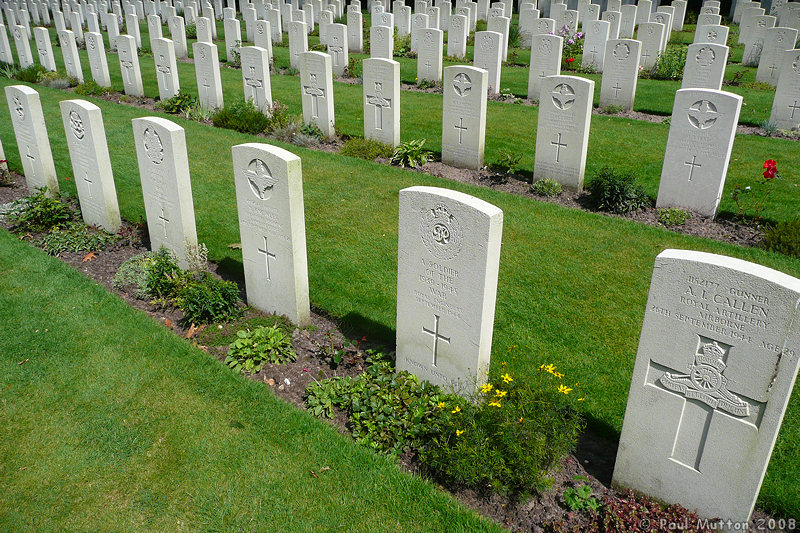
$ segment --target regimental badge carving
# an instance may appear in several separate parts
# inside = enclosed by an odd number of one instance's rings
[[[778,32],[775,38],[777,43],[782,43],[784,39],[785,36],[783,32]]]
[[[715,30],[711,30],[707,33],[707,37],[709,41],[710,40],[714,42],[716,42],[718,38],[718,32]]]
[[[612,53],[614,57],[618,60],[624,60],[628,58],[631,54],[629,45],[626,43],[617,43],[614,48]]]
[[[541,22],[538,24],[538,28],[540,32],[542,32],[546,30],[547,28],[548,27],[546,22]]]
[[[156,131],[149,128],[146,128],[143,134],[143,137],[145,152],[147,156],[153,163],[157,165],[162,163],[164,158],[164,150],[162,142],[159,135]]]
[[[746,417],[750,415],[749,404],[731,392],[727,388],[728,379],[723,375],[726,365],[723,360],[725,353],[720,345],[715,341],[701,345],[701,353],[695,354],[695,362],[689,365],[689,373],[685,375],[674,374],[667,372],[658,380],[665,388],[683,395],[688,399],[693,399],[704,403],[712,408],[720,410],[739,417]]]
[[[593,33],[595,34],[599,34],[601,30],[600,24],[594,24],[592,27]]]
[[[258,199],[262,200],[266,200],[270,198],[275,184],[277,183],[277,178],[273,177],[267,165],[261,159],[253,159],[249,164],[245,174],[251,190]]]
[[[757,21],[757,25],[760,27],[766,27],[766,21],[763,19],[761,19]]]
[[[539,53],[547,55],[549,55],[552,50],[552,44],[550,40],[548,39],[542,39],[539,44],[538,49]]]
[[[491,37],[487,35],[484,35],[481,39],[481,41],[480,46],[483,51],[487,51],[490,49],[492,41]]]
[[[688,119],[691,125],[697,129],[704,130],[712,127],[719,116],[719,114],[715,105],[709,101],[705,100],[700,100],[690,106],[688,114]]]
[[[563,110],[569,109],[575,102],[575,92],[573,88],[567,84],[561,83],[556,86],[551,94],[553,102],[558,109]]]
[[[16,40],[20,40],[22,36],[21,35],[21,31],[19,28],[15,28],[14,31],[14,36]]]
[[[85,135],[85,131],[82,119],[79,114],[74,111],[70,111],[69,115],[70,125],[71,130],[73,134],[77,139],[82,140]]]
[[[90,49],[93,50],[94,50],[96,46],[96,42],[95,41],[94,36],[88,36],[87,41],[87,43]]]
[[[463,97],[471,92],[471,80],[466,73],[461,72],[455,76],[453,84],[454,90],[458,96]]]
[[[429,46],[433,44],[434,37],[432,32],[426,31],[425,34],[425,44]]]
[[[206,53],[205,48],[201,47],[200,50],[200,55],[202,59],[205,59],[206,57]]]
[[[648,26],[647,29],[647,31],[649,35],[653,35],[654,33],[654,28],[652,26]]]
[[[707,67],[713,63],[715,59],[715,53],[713,49],[709,47],[702,47],[698,52],[696,57],[696,61],[699,65],[703,67]]]
[[[24,119],[25,115],[25,110],[18,96],[14,96],[14,103],[15,107],[14,108],[18,115],[20,119]]]
[[[434,205],[433,209],[423,210],[421,228],[422,241],[431,254],[441,260],[450,260],[456,257],[461,251],[463,236],[458,220],[452,215],[444,203]]]
[[[661,15],[656,15],[655,19],[657,23],[664,24],[665,24],[665,17]]]
[[[616,15],[612,13],[608,12],[607,13],[607,19],[609,22],[613,22],[616,21]]]

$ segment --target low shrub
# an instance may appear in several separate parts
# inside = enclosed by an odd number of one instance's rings
[[[765,230],[764,235],[764,239],[761,246],[765,249],[783,254],[789,256],[800,258],[800,217],[791,221],[779,223],[773,226],[768,226]]]
[[[340,152],[343,155],[361,158],[366,160],[373,161],[378,158],[383,158],[388,159],[392,156],[393,150],[391,146],[372,139],[367,139],[358,137],[349,139],[343,145]]]
[[[680,226],[685,224],[686,220],[691,217],[691,213],[685,210],[678,208],[662,208],[658,210],[658,222],[666,227]]]
[[[197,37],[197,33],[196,24],[191,23],[193,24],[186,24],[185,26],[185,30],[186,38],[189,39],[196,39]]]
[[[631,173],[623,174],[618,174],[608,167],[603,167],[588,185],[587,190],[589,194],[589,202],[593,209],[621,214],[631,212],[650,205],[651,201],[642,188],[637,184],[635,176]]]
[[[80,83],[77,80],[57,71],[45,71],[39,73],[37,77],[37,83],[44,86],[57,89],[64,89],[70,87],[76,86]]]
[[[266,131],[270,124],[270,119],[258,108],[250,101],[241,99],[216,111],[213,115],[211,120],[216,127],[224,128],[251,134],[258,134]]]
[[[320,128],[314,123],[308,122],[310,123],[303,123],[300,127],[300,133],[308,137],[314,138],[319,141],[324,140],[325,136]]]
[[[178,94],[170,98],[156,103],[156,107],[162,109],[164,112],[172,114],[185,114],[194,106],[198,104],[198,99],[190,94],[180,91]]]
[[[599,109],[600,114],[613,115],[621,113],[625,111],[625,108],[622,106],[611,104]]]
[[[241,330],[237,332],[237,338],[230,344],[225,363],[236,371],[244,373],[258,373],[265,363],[280,364],[296,360],[297,356],[292,346],[290,337],[278,328],[274,326],[269,327],[261,326],[251,330]]]
[[[563,193],[563,188],[561,184],[551,178],[546,178],[535,181],[530,187],[530,191],[534,194],[538,196],[554,198],[559,196]]]
[[[28,67],[24,69],[19,69],[14,76],[17,80],[30,83],[37,83],[41,75],[48,71],[40,65],[35,64]]]
[[[227,321],[239,314],[239,292],[238,287],[234,282],[222,280],[204,271],[196,278],[192,278],[185,289],[177,300],[178,306],[184,313],[186,322],[200,324]]]
[[[148,296],[153,298],[167,300],[172,299],[179,295],[188,284],[189,273],[184,273],[173,256],[167,249],[163,247],[153,254],[152,261],[147,266],[147,278]]]
[[[391,157],[391,164],[403,167],[409,166],[413,168],[423,165],[429,161],[433,160],[433,153],[424,149],[426,139],[415,139],[410,141],[404,142],[399,145],[395,148]]]
[[[88,80],[83,83],[79,84],[74,88],[74,92],[79,95],[86,96],[100,96],[106,93],[108,89],[103,87],[98,84],[93,80]]]
[[[490,489],[501,493],[522,494],[547,489],[553,481],[547,475],[568,454],[573,451],[583,427],[583,421],[574,404],[581,400],[553,365],[542,365],[539,372],[525,380],[517,380],[507,372],[492,372],[487,384],[482,386],[475,404],[459,398],[437,405],[443,417],[438,426],[440,432],[421,446],[419,453],[420,460],[448,482],[478,489]]]
[[[499,159],[493,163],[492,162],[491,168],[508,176],[515,174],[523,155],[522,153],[499,150]]]
[[[125,261],[118,269],[113,278],[112,283],[114,288],[132,293],[137,298],[142,300],[147,299],[150,293],[150,289],[148,284],[149,278],[149,269],[155,260],[156,252],[145,252],[145,253],[137,255]]]
[[[20,70],[18,66],[10,63],[0,62],[0,76],[11,79],[15,79]]]
[[[394,48],[393,55],[396,57],[405,57],[414,58],[417,54],[411,50],[411,37],[412,36],[408,35],[401,37],[395,32],[394,41]]]
[[[57,256],[64,252],[82,252],[99,251],[104,249],[118,241],[121,237],[96,228],[90,228],[81,223],[69,222],[63,225],[54,227],[46,234],[36,241],[36,245],[42,247],[46,254]]]
[[[72,219],[72,211],[68,205],[62,202],[57,198],[53,198],[47,195],[46,189],[42,189],[35,194],[21,199],[13,203],[8,219],[18,230],[42,232],[64,225]]]
[[[664,80],[678,80],[682,79],[686,61],[686,46],[676,45],[668,45],[665,51],[659,55],[656,63],[649,73],[649,77],[653,79]]]

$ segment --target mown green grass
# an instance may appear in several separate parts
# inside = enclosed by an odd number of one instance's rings
[[[555,363],[586,397],[585,410],[593,425],[613,436],[618,433],[622,422],[654,258],[665,248],[695,249],[744,258],[800,277],[800,261],[770,253],[689,237],[627,221],[561,208],[555,205],[333,154],[275,143],[302,157],[311,303],[361,333],[391,343],[394,338],[396,290],[398,190],[413,185],[440,186],[472,194],[504,209],[505,221],[493,349],[493,362],[507,361],[512,372],[523,380],[545,362]],[[211,257],[233,273],[241,275],[241,253],[227,246],[239,241],[230,147],[257,138],[169,117],[186,129],[199,240],[208,244]],[[102,108],[123,218],[138,221],[144,214],[130,120],[149,112],[90,98]],[[796,398],[791,402],[759,503],[791,517],[799,514],[796,479],[800,479],[800,460],[791,448],[800,436],[800,405]],[[660,160],[645,157],[654,136],[666,140],[666,126],[602,117],[594,124],[610,124],[603,138],[594,130],[589,157],[595,167],[615,160],[623,133],[636,139],[640,153],[627,164],[640,173],[660,168]],[[71,94],[39,87],[62,189],[74,195],[74,183],[63,178],[72,176],[57,102]],[[796,149],[797,145],[769,139],[739,137],[753,154],[746,154],[740,145],[733,157],[759,158],[759,151],[775,152],[776,146]],[[13,168],[20,165],[6,106],[0,107],[0,133]],[[425,122],[423,115],[434,114],[419,94],[404,95],[404,116]],[[520,113],[515,120],[521,124],[536,109],[505,106]],[[354,117],[355,112],[342,107],[343,115]],[[490,117],[497,119],[493,106]]]
[[[327,424],[275,398],[268,387],[239,376],[77,272],[0,230],[0,308],[4,327],[0,331],[0,459],[0,531],[500,531],[497,526],[467,510],[433,485],[403,472],[388,459],[359,446]]]

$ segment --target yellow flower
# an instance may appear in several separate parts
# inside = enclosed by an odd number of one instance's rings
[[[450,412],[454,414],[460,412],[461,410],[460,406],[456,406],[454,410],[453,410]]]
[[[497,397],[504,397],[507,395],[507,391],[496,390],[495,392]]]
[[[513,378],[507,373],[506,373],[501,376],[502,378],[505,383],[509,383],[513,381]]]
[[[456,430],[456,436],[461,436],[465,431],[466,430]]]
[[[487,393],[492,390],[493,386],[492,384],[487,384],[489,383],[486,384],[481,386],[481,392],[483,393]]]
[[[501,403],[499,401],[495,400],[491,402],[490,401],[488,405],[494,407],[501,407]]]
[[[545,366],[544,370],[549,373],[553,374],[555,371],[555,365],[551,364],[549,364]]]
[[[446,407],[446,406],[445,402],[440,402],[437,404],[437,408],[442,409]]]
[[[507,364],[508,363],[504,362],[499,363],[502,365],[500,366],[507,366]]]
[[[564,377],[564,374],[559,372],[553,372],[552,374],[559,379]]]
[[[560,392],[564,394],[567,394],[574,389],[570,388],[569,388],[562,384],[558,386],[558,392]]]
[[[521,424],[524,420],[524,418],[522,417],[520,417],[519,421]]]
[[[582,397],[583,398],[578,398],[577,402],[578,401],[583,401],[586,399]]]

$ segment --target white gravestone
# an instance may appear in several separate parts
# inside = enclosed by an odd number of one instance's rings
[[[254,45],[267,50],[270,65],[274,62],[273,49],[273,45],[271,37],[271,27],[268,21],[259,19],[255,21],[255,36]],[[286,24],[287,32],[290,27],[291,22]]]
[[[420,29],[419,44],[419,48],[417,60],[417,78],[419,81],[426,80],[434,82],[441,82],[442,76],[443,30],[430,28]]]
[[[139,18],[134,14],[126,15],[126,29],[127,35],[134,37],[136,47],[141,49],[141,35],[139,25]]]
[[[637,3],[637,25],[645,22],[649,22],[650,14],[653,12],[651,0],[639,0]]]
[[[160,100],[166,100],[175,96],[180,92],[180,85],[176,57],[173,42],[169,39],[160,38],[152,41],[154,59]]]
[[[123,81],[125,94],[139,97],[144,96],[141,74],[136,45],[134,37],[127,35],[120,35],[117,40],[118,51],[118,55]]]
[[[52,49],[49,32],[46,28],[38,27],[33,29],[40,64],[48,71],[56,71],[57,69]]]
[[[13,64],[15,63],[12,50],[9,42],[7,33],[4,25],[0,23],[0,62],[4,62],[9,64]]]
[[[101,111],[96,105],[83,100],[66,100],[60,102],[62,118],[83,220],[87,225],[98,226],[113,234],[120,229],[120,216],[117,197]]]
[[[241,66],[243,81],[245,99],[251,102],[265,114],[271,114],[272,98],[269,65],[269,57],[266,49],[260,47],[250,46],[241,49]]]
[[[411,33],[411,8],[407,6],[403,6],[395,15],[395,22],[397,26],[398,36],[403,37]]]
[[[728,26],[719,26],[712,25],[708,26],[699,26],[694,38],[694,43],[707,43],[725,45],[727,41],[729,30]]]
[[[658,58],[660,54],[660,49],[665,25],[653,22],[639,24],[637,35],[637,40],[641,43],[640,66],[647,71],[651,70],[656,66]]]
[[[486,122],[488,82],[488,75],[485,70],[466,66],[452,66],[444,68],[443,94],[442,163],[461,168],[480,169],[483,165]]]
[[[348,45],[349,52],[356,53],[363,53],[363,17],[361,13],[354,11],[347,11]]]
[[[555,32],[555,22],[553,19],[545,18],[541,18],[536,21],[536,31],[534,31],[533,35],[540,34],[551,34]],[[531,43],[529,47],[533,46],[532,45],[532,40]]]
[[[621,107],[627,111],[632,111],[634,103],[638,76],[641,43],[636,40],[620,39],[608,40],[606,46],[599,102],[600,109],[612,105]]]
[[[528,98],[532,100],[538,98],[541,88],[541,82],[545,77],[560,74],[561,63],[562,59],[562,48],[563,38],[556,35],[535,35],[532,42],[531,65],[530,64],[528,83]]]
[[[500,48],[502,45],[503,37],[500,33],[489,31],[475,32],[474,60],[472,65],[487,71],[488,90],[489,94],[498,94],[500,90],[501,70],[502,62]]]
[[[241,24],[238,19],[225,19],[223,23],[224,27],[225,46],[227,63],[233,62],[236,58],[242,45]]]
[[[601,14],[601,20],[606,21],[610,23],[609,36],[610,39],[617,39],[619,35],[621,20],[621,13],[614,11],[607,11]]]
[[[151,44],[151,51],[152,49],[152,42],[154,38],[163,38],[161,19],[158,15],[149,15],[147,18],[147,23],[149,35],[149,39]]]
[[[447,55],[453,57],[464,58],[466,53],[468,30],[468,20],[466,16],[462,15],[452,15],[450,22],[450,28],[448,32]]]
[[[670,38],[672,23],[672,15],[669,13],[659,11],[651,15],[652,22],[658,23],[664,25],[664,30],[662,33],[662,40],[660,44],[660,52],[665,52],[667,44]]]
[[[50,196],[57,195],[60,191],[40,100],[38,92],[26,85],[6,86],[5,91],[10,115],[21,159],[27,187],[31,190],[41,189],[46,187]]]
[[[800,50],[794,49],[784,53],[782,72],[777,85],[769,122],[774,123],[779,129],[800,129]]]
[[[277,10],[273,9],[271,10],[267,10],[266,15],[266,19],[270,24],[271,34],[273,43],[281,43],[283,38],[282,33],[282,24],[279,16]]]
[[[74,35],[73,31],[65,30],[58,35],[66,71],[67,75],[78,80],[82,84],[84,79]]]
[[[301,77],[301,91],[304,123],[315,124],[322,132],[325,137],[331,137],[335,134],[334,101],[332,79],[332,63],[330,55],[319,52],[312,51],[302,54],[300,71]]]
[[[397,61],[385,59],[373,58],[363,60],[364,135],[365,139],[372,139],[394,147],[400,143],[400,66]]]
[[[263,311],[285,315],[296,325],[303,326],[310,322],[310,309],[301,162],[299,157],[283,149],[265,144],[250,143],[233,146],[232,153],[247,299],[248,304]]]
[[[485,383],[490,361],[504,212],[491,204],[463,193],[441,188],[416,186],[401,190],[399,194],[397,333],[397,371],[405,370],[433,383],[467,396],[476,392],[478,387]]]
[[[656,207],[677,207],[694,211],[706,217],[715,217],[722,193],[742,102],[741,96],[726,92],[708,89],[680,89],[676,93],[657,200]]]
[[[749,33],[748,39],[745,43],[741,64],[745,66],[758,67],[767,32],[772,28],[774,28],[776,23],[776,18],[772,16],[758,16],[756,19],[752,29]]]
[[[571,189],[581,191],[583,186],[594,90],[594,82],[583,78],[572,76],[548,76],[542,80],[539,102],[539,114],[537,128],[534,176],[534,180],[550,178]]]
[[[749,34],[752,30],[756,17],[765,15],[765,10],[762,8],[756,7],[754,8],[748,8],[743,12],[738,39],[738,44],[744,44],[747,40]]]
[[[198,17],[196,21],[196,38],[198,42],[212,43],[213,41],[210,18],[209,20],[207,17]]]
[[[168,19],[168,26],[170,30],[170,34],[175,50],[176,57],[179,58],[184,59],[188,57],[188,50],[185,29],[185,22],[183,17],[174,16]]]
[[[673,0],[671,4],[675,9],[675,13],[673,19],[673,31],[682,31],[685,20],[685,16],[688,3],[687,0]]]
[[[508,38],[510,30],[510,19],[506,17],[490,17],[487,26],[487,31],[490,31],[500,33],[502,37],[502,42],[500,46],[501,56],[501,61],[507,61],[508,49]]]
[[[71,15],[71,21],[72,23],[71,28],[75,35],[75,39],[77,42],[82,44],[84,41],[81,16],[80,12],[73,12]]]
[[[585,40],[583,50],[582,63],[582,67],[587,68],[592,68],[597,72],[602,73],[605,54],[606,43],[608,40],[608,34],[610,27],[610,23],[606,21],[592,21],[587,24],[585,31]]]
[[[87,32],[85,35],[85,41],[88,58],[93,81],[102,87],[109,88],[111,87],[110,77],[107,62],[107,58],[105,53],[103,37],[101,33],[93,32]]]
[[[797,41],[798,30],[793,28],[779,27],[769,29],[765,33],[764,44],[762,50],[756,75],[756,81],[767,83],[773,86],[777,85],[781,67],[785,51],[789,50],[794,48]]]
[[[337,76],[343,76],[348,66],[349,59],[347,39],[347,25],[334,23],[328,26],[328,53],[331,57],[333,74]]]
[[[720,44],[701,43],[689,45],[687,52],[687,56],[681,88],[703,88],[721,90],[726,65],[729,51],[728,47]]]
[[[152,250],[157,251],[163,246],[174,254],[183,268],[187,267],[187,254],[192,248],[197,247],[197,237],[185,134],[185,130],[171,121],[158,117],[144,117],[132,119],[140,177],[148,227]]]
[[[618,30],[618,38],[632,39],[635,33],[636,21],[638,6],[631,4],[621,6],[621,11],[620,22]]]
[[[295,21],[290,23],[289,34],[289,44],[290,66],[296,69],[300,69],[302,54],[308,51],[308,41],[306,23]]]
[[[766,267],[733,258],[703,252],[667,249],[656,258],[613,476],[613,486],[630,488],[667,503],[677,503],[696,510],[701,517],[714,517],[745,524],[750,518],[798,372],[800,280]]]
[[[423,29],[428,27],[428,16],[425,14],[415,14],[412,18],[411,50],[415,52],[419,51],[418,50],[419,29]]]
[[[370,29],[370,58],[392,59],[393,55],[393,45],[394,43],[393,30],[383,26],[372,26]]]
[[[536,29],[536,23],[540,16],[540,11],[536,9],[526,9],[520,13],[519,18],[520,47],[529,49],[531,45],[532,34],[539,33]]]
[[[327,45],[328,41],[327,39],[329,26],[333,23],[334,18],[332,13],[327,10],[323,10],[320,15],[319,28],[319,40],[320,44]]]
[[[20,66],[23,70],[34,64],[34,61],[25,28],[19,24],[13,27],[12,34],[17,51],[17,55],[19,59]]]
[[[196,78],[200,104],[202,108],[214,110],[222,108],[224,106],[217,45],[204,42],[197,42],[193,44],[193,53],[195,61]]]

